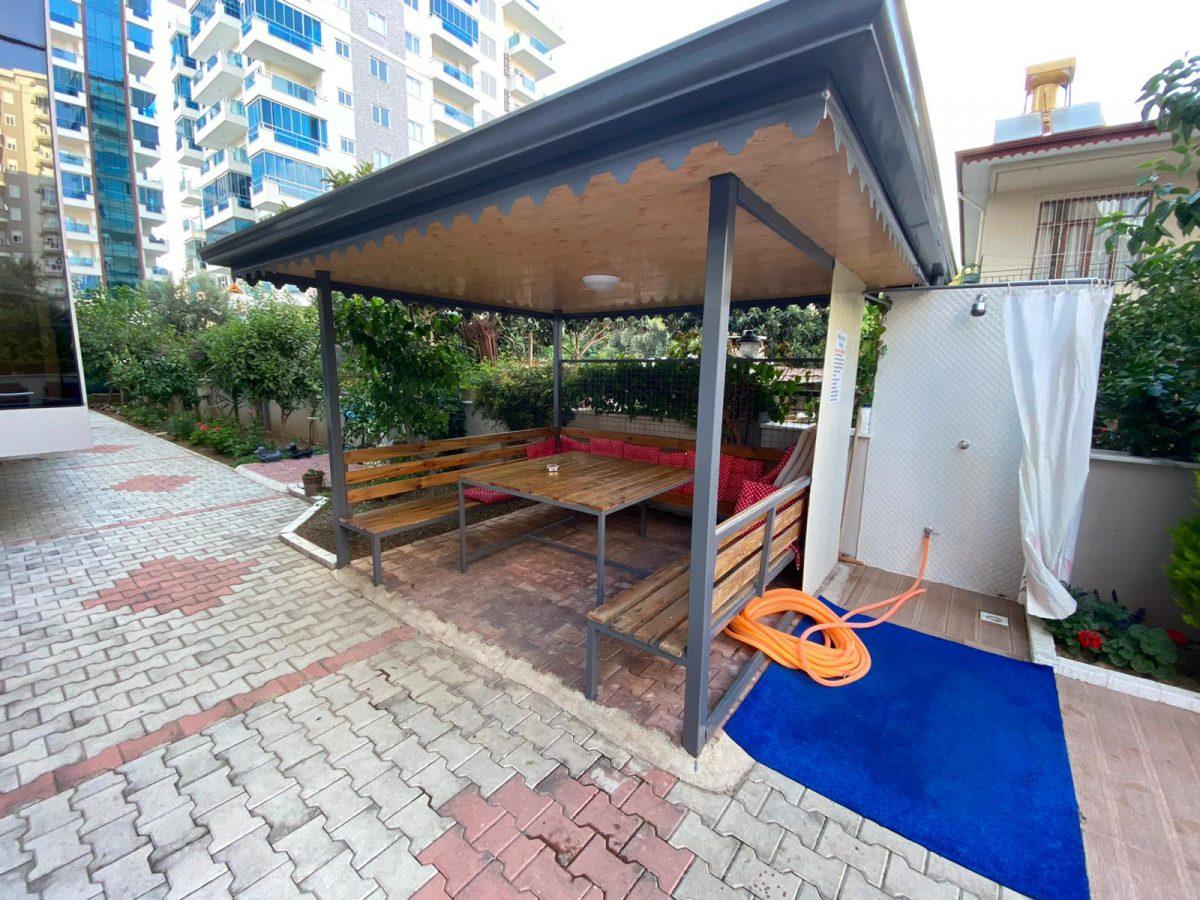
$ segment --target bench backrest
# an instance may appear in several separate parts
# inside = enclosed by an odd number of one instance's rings
[[[556,435],[553,426],[492,434],[366,448],[349,451],[344,454],[347,503],[352,504],[374,499],[399,495],[424,488],[455,482],[463,471],[525,457],[525,445]]]
[[[571,427],[564,427],[560,429],[562,435],[579,439],[608,439],[625,441],[630,443],[669,450],[682,451],[695,450],[695,439],[666,437],[601,429],[590,429]],[[773,466],[782,456],[784,451],[770,448],[755,448],[739,445],[723,445],[719,448],[721,453],[744,458],[761,460]]]
[[[714,574],[713,609],[718,618],[725,605],[739,602],[752,584],[756,587],[755,596],[765,589],[767,573],[786,553],[793,544],[802,544],[807,499],[811,479],[806,477],[785,486],[752,506],[720,523],[715,530],[718,549]]]

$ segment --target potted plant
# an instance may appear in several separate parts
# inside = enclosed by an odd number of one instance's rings
[[[305,471],[302,477],[305,496],[315,496],[319,494],[324,486],[324,471],[319,469],[312,468]]]

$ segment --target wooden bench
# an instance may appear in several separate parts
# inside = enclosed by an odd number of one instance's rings
[[[560,429],[562,436],[585,440],[600,439],[619,440],[638,445],[674,451],[695,451],[694,439],[664,437],[606,430],[565,427]],[[721,454],[763,461],[767,470],[774,466],[784,454],[783,450],[767,448],[753,448],[740,445],[722,445],[720,449]],[[692,506],[692,495],[675,492],[668,492],[655,497],[651,503],[655,506],[678,514],[690,515]],[[731,501],[720,501],[718,505],[718,517],[724,519],[733,513],[735,504]]]
[[[716,527],[717,552],[711,613],[712,634],[718,633],[753,597],[762,595],[770,581],[786,568],[793,557],[790,547],[802,543],[809,478],[805,477],[784,487]],[[599,635],[606,635],[653,653],[679,665],[686,661],[689,619],[690,556],[660,568],[644,580],[632,586],[589,614],[585,695],[594,700],[599,687]],[[709,723],[722,719],[761,659],[756,658],[746,665],[709,718]]]
[[[360,449],[347,452],[344,456],[347,504],[353,504],[386,497],[399,496],[426,488],[455,483],[464,472],[524,457],[526,445],[556,435],[553,426],[525,430]],[[430,524],[454,518],[458,511],[457,493],[450,492],[440,496],[426,496],[344,517],[340,521],[345,528],[369,537],[372,541],[373,579],[376,585],[382,583],[381,542],[384,538]]]

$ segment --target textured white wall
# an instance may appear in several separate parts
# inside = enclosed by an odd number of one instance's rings
[[[0,459],[63,452],[90,448],[93,444],[88,411],[85,406],[73,407],[46,407],[30,409],[11,409],[0,412]]]
[[[885,352],[880,362],[874,397],[870,451],[866,471],[858,558],[872,566],[908,575],[916,574],[923,526],[935,528],[927,578],[983,593],[1015,596],[1023,569],[1019,537],[1018,478],[1021,438],[1004,344],[1002,296],[1006,288],[933,290],[894,294],[894,306],[886,317]],[[987,314],[979,319],[969,315],[972,302],[980,291],[989,297]],[[960,440],[970,441],[969,450],[958,449]]]
[[[836,262],[832,280],[829,320],[813,467],[804,555],[803,586],[806,591],[815,592],[837,563],[848,465],[847,443],[851,430],[860,336],[864,305],[862,294],[864,283],[850,270]],[[838,332],[846,334],[844,370],[839,391],[833,372]]]

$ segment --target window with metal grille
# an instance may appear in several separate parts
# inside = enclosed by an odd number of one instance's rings
[[[1097,278],[1118,281],[1126,279],[1131,258],[1124,238],[1110,254],[1106,244],[1106,235],[1097,231],[1098,224],[1105,215],[1122,212],[1140,221],[1143,201],[1147,198],[1146,192],[1127,191],[1047,200],[1040,203],[1033,261],[1029,275],[1030,279]]]

